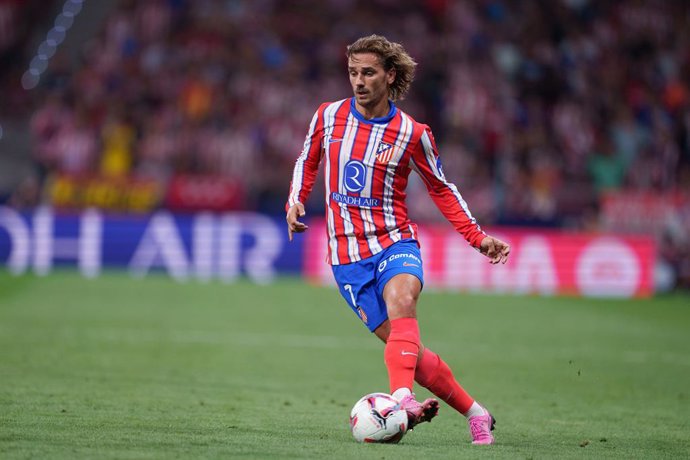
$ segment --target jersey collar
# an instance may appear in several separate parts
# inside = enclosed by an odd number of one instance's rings
[[[352,96],[350,106],[350,112],[360,121],[364,123],[373,124],[385,124],[391,121],[397,112],[397,108],[393,101],[389,100],[390,109],[387,115],[380,117],[370,119],[366,119],[362,114],[357,111],[355,104],[355,98]]]

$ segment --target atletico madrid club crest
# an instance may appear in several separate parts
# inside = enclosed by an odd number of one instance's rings
[[[377,148],[376,155],[377,161],[381,163],[388,163],[392,157],[394,150],[392,145],[384,142],[380,142]]]
[[[366,314],[362,308],[358,306],[357,309],[359,315],[362,320],[365,324],[368,323],[368,318]]]

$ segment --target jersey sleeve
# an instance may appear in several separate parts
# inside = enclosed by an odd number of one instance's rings
[[[471,213],[466,203],[455,185],[447,181],[444,175],[438,151],[431,131],[428,126],[425,126],[418,143],[413,150],[412,155],[411,167],[418,173],[424,182],[434,203],[446,218],[471,246],[479,248],[483,239],[486,235],[482,230]]]
[[[306,136],[303,148],[295,163],[289,191],[288,199],[286,205],[286,210],[298,202],[305,203],[314,185],[318,171],[319,164],[323,154],[322,142],[323,126],[323,113],[327,104],[323,104],[316,112],[311,121],[308,132]]]

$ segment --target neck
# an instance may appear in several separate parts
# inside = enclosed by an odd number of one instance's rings
[[[390,108],[389,103],[387,99],[383,99],[372,106],[366,106],[360,105],[355,99],[355,107],[357,110],[365,119],[370,120],[376,118],[381,118],[387,116],[389,112]]]

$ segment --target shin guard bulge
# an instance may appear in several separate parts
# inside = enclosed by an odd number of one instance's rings
[[[418,324],[416,318],[398,318],[390,321],[391,329],[384,351],[384,359],[389,375],[390,390],[391,394],[401,388],[407,388],[412,391],[419,350],[420,338]]]

